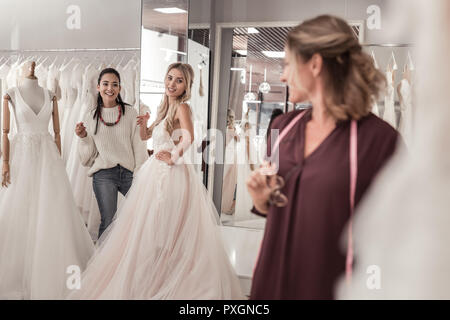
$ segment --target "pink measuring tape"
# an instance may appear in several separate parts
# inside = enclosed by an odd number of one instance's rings
[[[353,257],[353,249],[352,226],[352,219],[354,210],[357,176],[358,167],[357,162],[357,122],[354,120],[352,120],[350,130],[350,150],[349,154],[350,166],[350,215],[348,229],[348,238],[346,260],[346,276],[347,284],[350,284],[352,275]],[[273,151],[271,151],[271,154],[275,153],[279,147],[281,141],[298,121],[302,118],[306,111],[299,114],[285,127],[277,138],[274,144]],[[259,259],[259,253],[258,256],[257,262]]]

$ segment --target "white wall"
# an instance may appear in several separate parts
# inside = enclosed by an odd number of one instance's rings
[[[129,47],[140,47],[141,11],[139,0],[14,0],[0,0],[0,12],[2,17],[0,21],[0,49],[37,49],[60,48],[106,48]],[[69,30],[66,26],[66,21],[70,15],[65,12],[70,5],[77,5],[81,10],[81,25],[79,30]]]

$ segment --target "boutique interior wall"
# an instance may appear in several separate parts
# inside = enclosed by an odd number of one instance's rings
[[[31,0],[1,0],[0,5],[0,12],[2,12],[2,19],[0,19],[0,49],[53,49],[82,48],[138,48],[140,44],[141,14],[141,0],[135,0]]]

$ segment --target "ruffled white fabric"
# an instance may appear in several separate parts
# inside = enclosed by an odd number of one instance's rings
[[[223,246],[218,226],[216,222],[217,212],[203,185],[199,180],[192,165],[183,164],[172,166],[151,157],[140,169],[126,198],[118,211],[117,218],[100,239],[101,244],[82,276],[81,290],[71,292],[68,299],[243,299],[239,282]],[[166,130],[162,121],[154,130],[153,134],[155,154],[162,150],[172,150],[175,146]]]

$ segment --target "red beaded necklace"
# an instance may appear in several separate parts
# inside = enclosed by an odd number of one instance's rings
[[[112,123],[110,122],[105,122],[101,114],[100,112],[100,118],[101,122],[105,124],[107,126],[113,126],[119,123],[120,120],[122,115],[122,110],[120,105],[118,106],[119,112],[119,113],[118,117],[116,121]]]

